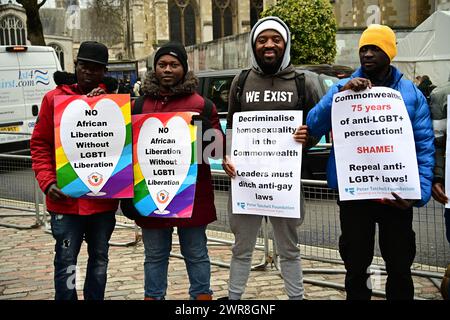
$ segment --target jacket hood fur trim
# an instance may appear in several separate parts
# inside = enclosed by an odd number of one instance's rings
[[[174,96],[183,96],[190,95],[196,92],[199,82],[198,78],[194,74],[192,71],[188,71],[185,76],[183,81],[171,88],[171,94]],[[155,97],[160,95],[160,85],[157,79],[154,71],[149,71],[147,74],[142,87],[144,94],[150,96]]]

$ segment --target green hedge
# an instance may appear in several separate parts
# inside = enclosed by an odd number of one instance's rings
[[[269,7],[262,13],[262,17],[272,16],[276,16],[282,19],[289,27],[292,35],[291,60],[293,64],[319,64],[323,63],[332,64],[334,61],[336,53],[336,35],[337,25],[332,6],[328,0],[279,0],[276,5]]]

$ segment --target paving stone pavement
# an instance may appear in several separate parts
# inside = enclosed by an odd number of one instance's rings
[[[35,229],[19,230],[14,228],[0,227],[0,300],[52,300],[54,295],[53,282],[53,259],[54,241],[51,234],[45,232],[44,226]],[[105,299],[110,300],[143,300],[143,272],[144,250],[143,244],[140,240],[137,245],[124,247],[111,246],[108,276]],[[340,289],[317,285],[316,281],[323,281],[343,285],[344,279],[343,265],[303,259],[302,264],[305,271],[305,297],[310,300],[345,300],[345,292]],[[268,264],[264,270],[251,272],[247,289],[243,297],[245,299],[276,300],[287,300],[279,270]],[[166,298],[172,300],[185,300],[189,298],[188,293],[189,282],[184,262],[181,258],[171,256],[169,266],[168,289]],[[213,264],[211,270],[211,284],[215,298],[227,296],[229,268]],[[414,276],[415,295],[420,298],[436,300],[442,299],[438,289],[429,278]],[[228,265],[231,257],[230,246],[222,243],[209,242],[209,253],[212,261]],[[77,284],[79,298],[82,299],[83,280],[87,258],[86,245],[83,244],[79,258],[79,270]],[[111,241],[124,243],[134,240],[134,230],[126,228],[116,228]],[[381,276],[372,282],[377,290],[384,290],[385,276]],[[254,264],[264,261],[264,252],[256,250],[253,258]],[[335,269],[337,274],[321,273],[313,271],[320,269]],[[173,253],[179,254],[176,235],[174,235]],[[9,218],[1,218],[1,222],[17,223],[17,219]],[[21,223],[33,223],[33,218],[20,218]],[[5,209],[0,209],[0,213],[10,212]],[[373,300],[383,299],[374,295]]]

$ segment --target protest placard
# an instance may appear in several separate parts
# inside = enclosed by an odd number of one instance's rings
[[[332,113],[332,127],[340,200],[353,200],[386,198],[394,199],[391,193],[395,191],[402,199],[421,199],[421,192],[414,137],[411,122],[404,102],[400,92],[390,88],[380,87],[376,87],[360,92],[355,92],[350,90],[335,94],[333,98]]]
[[[134,173],[135,179],[134,184],[135,196],[133,201],[136,208],[142,216],[153,217],[187,218],[191,217],[195,195],[197,175],[196,142],[196,127],[190,124],[193,113],[189,112],[176,112],[172,113],[152,113],[132,116],[133,130],[133,147]]]
[[[236,169],[236,176],[232,181],[233,213],[295,218],[300,218],[300,190],[302,145],[293,139],[294,132],[302,124],[302,111],[256,111],[254,112],[241,112],[233,114],[233,135],[231,157]]]
[[[54,120],[56,172],[58,187],[67,195],[77,198],[128,198],[133,197],[133,182],[131,136],[130,95],[101,95],[96,97],[76,96],[55,96]]]

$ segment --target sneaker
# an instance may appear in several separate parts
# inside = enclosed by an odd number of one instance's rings
[[[216,300],[229,300],[229,297],[227,296],[225,297],[221,297]]]
[[[441,294],[444,300],[450,300],[450,263],[447,267],[445,274],[444,274],[440,289]]]

